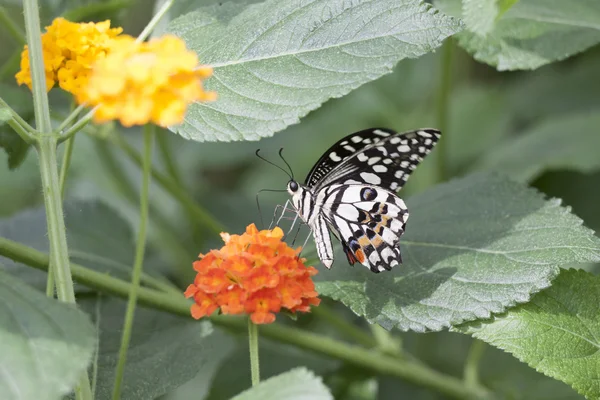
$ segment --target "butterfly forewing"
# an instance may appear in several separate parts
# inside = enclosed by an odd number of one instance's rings
[[[288,190],[293,197],[292,201],[299,214],[309,225],[314,235],[320,259],[329,268],[333,261],[331,239],[325,227],[328,226],[341,242],[349,262],[353,264],[357,261],[376,272],[387,270],[402,262],[398,238],[404,233],[408,212],[404,202],[395,194],[404,184],[417,166],[436,144],[442,133],[434,129],[423,129],[401,133],[379,127],[354,133],[340,140],[325,152],[309,173],[302,188],[294,190],[288,185]]]
[[[400,190],[412,172],[435,145],[440,136],[440,131],[433,129],[423,129],[409,132],[399,133],[389,130],[379,128],[361,131],[344,138],[332,146],[321,158],[313,168],[306,179],[306,185],[317,189],[336,183],[359,184],[370,184],[393,191]]]

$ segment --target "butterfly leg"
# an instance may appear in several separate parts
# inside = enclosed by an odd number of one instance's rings
[[[275,206],[273,217],[269,226],[269,229],[272,229],[273,227],[278,225],[281,220],[284,216],[286,211],[289,210],[288,207],[290,200],[287,200],[285,204],[281,205],[279,204]],[[281,214],[277,220],[277,222],[275,222],[279,209],[281,209]]]

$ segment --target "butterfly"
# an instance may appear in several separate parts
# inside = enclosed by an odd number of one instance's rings
[[[359,262],[376,274],[402,263],[399,240],[405,229],[409,213],[403,200],[396,195],[416,167],[433,148],[441,136],[441,132],[435,129],[426,128],[402,133],[382,128],[372,128],[351,134],[341,139],[327,150],[309,172],[304,184],[300,184],[292,177],[286,186],[291,198],[291,202],[297,214],[308,226],[314,238],[319,259],[327,268],[331,268],[334,260],[330,231],[340,241],[349,263]]]

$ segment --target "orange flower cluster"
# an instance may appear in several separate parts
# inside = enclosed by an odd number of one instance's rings
[[[291,248],[281,240],[284,232],[279,228],[259,231],[252,223],[242,235],[221,234],[225,244],[220,250],[212,250],[208,254],[199,256],[200,260],[194,262],[194,268],[198,273],[193,284],[189,286],[185,292],[186,297],[193,297],[195,301],[191,308],[191,315],[197,319],[210,315],[219,308],[225,314],[237,314],[248,313],[255,324],[263,324],[272,323],[275,319],[275,314],[284,308],[292,312],[308,312],[311,305],[318,305],[320,301],[311,277],[317,273],[316,268],[304,266],[305,259],[297,258],[298,251]]]
[[[109,50],[112,40],[122,32],[122,27],[110,28],[110,20],[97,23],[90,22],[86,23],[74,23],[61,18],[55,18],[51,25],[46,27],[46,32],[41,36],[43,57],[45,67],[46,85],[48,92],[57,81],[62,89],[73,94],[77,94],[81,87],[86,85],[92,70],[92,66],[96,61],[105,57]],[[31,89],[32,85],[28,45],[26,45],[21,55],[21,70],[15,75],[18,85],[25,84]]]

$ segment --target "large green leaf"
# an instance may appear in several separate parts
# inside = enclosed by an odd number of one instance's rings
[[[562,0],[520,0],[501,16],[496,22],[493,30],[486,35],[481,35],[473,31],[465,31],[457,36],[459,44],[480,61],[496,67],[499,71],[506,70],[534,69],[546,64],[563,59],[587,49],[600,42],[600,2],[593,0],[566,1]],[[461,0],[436,0],[435,4],[443,11],[457,17],[461,15]],[[483,14],[480,18],[486,18]]]
[[[122,398],[130,400],[143,400],[156,398],[174,389],[193,378],[197,374],[212,376],[222,360],[228,356],[233,346],[232,339],[223,332],[215,330],[208,321],[199,322],[186,318],[176,317],[163,312],[137,307],[127,359],[122,390]],[[96,400],[111,399],[114,380],[115,367],[117,363],[126,303],[120,300],[103,296],[93,296],[81,302],[82,306],[94,317],[100,333],[99,342],[98,371],[96,389]]]
[[[298,368],[263,381],[258,385],[232,398],[232,400],[277,400],[281,399],[292,400],[332,400],[333,397],[321,380],[312,373],[304,368]]]
[[[600,316],[597,311],[600,300],[600,278],[583,271],[563,270],[550,288],[539,293],[528,303],[509,310],[506,314],[495,317],[490,321],[472,323],[456,328],[509,352],[542,373],[570,384],[580,393],[589,398],[600,398]]]
[[[482,36],[486,35],[492,31],[494,26],[495,21],[500,11],[496,0],[462,0],[462,13],[467,29],[472,32]]]
[[[493,150],[480,159],[480,163],[474,166],[474,170],[485,170],[500,171],[522,181],[532,180],[548,169],[564,169],[591,172],[600,169],[600,157],[598,157],[598,148],[600,148],[600,112],[589,112],[549,119],[543,123],[527,132],[522,133],[518,138],[509,140],[503,145]]]
[[[447,37],[460,30],[461,26],[459,22],[438,12],[419,0],[397,0],[365,1],[328,0],[324,1],[269,0],[263,3],[248,6],[238,14],[240,7],[231,4],[199,10],[176,19],[170,24],[170,31],[185,39],[189,47],[197,52],[201,61],[214,67],[214,76],[206,82],[206,87],[217,92],[219,97],[216,102],[192,104],[183,124],[172,128],[185,138],[201,141],[257,140],[283,129],[319,106],[329,98],[342,96],[361,85],[389,72],[399,60],[409,57],[413,58],[434,50]]]
[[[0,270],[0,391],[2,399],[29,400],[54,400],[70,391],[82,373],[86,370],[96,346],[96,336],[94,328],[85,314],[73,307],[49,298],[15,278]]]
[[[580,219],[561,206],[558,199],[546,200],[536,191],[494,175],[478,174],[443,184],[407,200],[410,215],[406,233],[400,241],[404,263],[390,272],[374,274],[358,264],[349,268],[341,257],[330,271],[322,271],[317,276],[319,293],[342,302],[372,323],[377,323],[389,329],[395,327],[404,330],[437,330],[467,321],[489,317],[491,313],[503,312],[505,308],[529,300],[530,295],[548,286],[562,263],[600,261],[600,239],[594,236],[592,231],[582,226]]]
[[[116,212],[104,204],[96,201],[67,201],[64,205],[65,221],[68,233],[70,261],[129,281],[134,249],[130,227]],[[46,233],[46,217],[43,207],[22,212],[12,217],[0,221],[0,235],[10,239],[27,245],[44,252],[48,252],[48,241]],[[0,261],[11,274],[19,276],[30,284],[41,289],[45,288],[46,274],[10,260],[0,257]],[[82,291],[86,288],[78,286],[77,291]],[[147,267],[144,272],[150,272]]]

